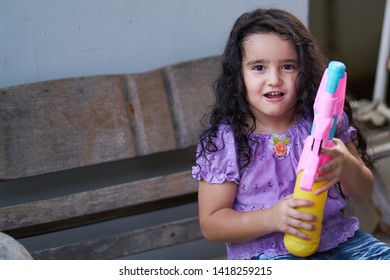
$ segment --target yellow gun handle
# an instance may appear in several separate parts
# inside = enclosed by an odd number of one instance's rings
[[[316,229],[312,231],[301,229],[299,230],[308,235],[312,238],[309,240],[302,239],[294,235],[289,234],[285,234],[284,239],[284,243],[287,250],[292,254],[299,257],[306,257],[311,255],[317,251],[320,242],[320,238],[322,229],[322,225],[323,213],[325,205],[328,191],[320,194],[321,195],[315,195],[314,192],[318,189],[322,187],[326,182],[325,181],[321,182],[315,183],[314,184],[311,191],[305,191],[300,188],[300,182],[302,175],[302,170],[298,174],[294,191],[293,197],[313,201],[315,206],[311,207],[298,207],[297,209],[311,214],[316,216],[317,220],[314,222],[308,222],[315,225]]]

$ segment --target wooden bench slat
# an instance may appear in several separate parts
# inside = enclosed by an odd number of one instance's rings
[[[46,200],[33,202],[7,207],[1,209],[0,231],[3,231],[14,237],[20,237],[72,227],[127,215],[154,210],[163,207],[167,207],[196,200],[197,184],[191,177],[189,171],[182,172],[118,185]]]
[[[219,57],[214,57],[195,61],[190,61],[142,74],[112,75],[62,79],[0,89],[0,116],[2,120],[0,124],[0,179],[10,179],[31,176],[106,162],[180,148],[186,148],[195,144],[201,128],[200,119],[208,106],[212,104],[212,84],[216,77],[219,67]]]
[[[113,76],[101,76],[65,79],[12,87],[0,90],[0,113],[1,117],[0,128],[0,179],[9,179],[36,175],[83,166],[136,156],[136,151],[130,122],[128,116],[128,107],[123,94],[123,77],[119,75]]]
[[[164,86],[163,80],[161,76],[161,71],[151,71],[153,72],[135,75],[127,75],[126,79],[127,97],[129,101],[129,110],[131,114],[134,136],[136,138],[137,152],[138,155],[144,155],[164,151],[172,150],[176,148],[176,144],[170,110]]]
[[[213,103],[214,98],[213,91],[213,84],[220,70],[220,57],[212,57],[169,66],[162,70],[162,74],[166,83],[168,97],[173,116],[173,123],[175,130],[176,140],[178,144],[178,148],[183,148],[188,147],[197,143],[198,137],[202,129],[200,119]]]
[[[199,226],[197,216],[179,221],[171,222],[163,224],[116,235],[83,243],[65,245],[60,247],[37,251],[32,253],[33,259],[60,259],[64,260],[69,259],[73,260],[108,259],[114,259],[129,255],[157,249],[196,240],[201,239],[202,235]]]

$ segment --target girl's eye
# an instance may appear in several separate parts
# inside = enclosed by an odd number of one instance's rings
[[[258,71],[263,71],[264,70],[264,66],[260,65],[257,65],[253,67],[253,70]]]
[[[293,65],[285,65],[281,68],[284,70],[294,70],[295,68],[295,66]]]

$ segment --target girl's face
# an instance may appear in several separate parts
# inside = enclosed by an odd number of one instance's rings
[[[283,126],[291,125],[295,114],[295,106],[297,93],[296,86],[296,81],[298,74],[298,62],[297,53],[289,41],[281,39],[279,36],[272,34],[253,34],[245,41],[243,46],[244,50],[242,65],[242,73],[245,84],[247,94],[247,98],[251,111],[257,120],[265,124],[272,125],[272,123],[278,123]]]

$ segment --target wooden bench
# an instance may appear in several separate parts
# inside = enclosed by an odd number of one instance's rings
[[[191,176],[191,162],[201,127],[200,120],[206,109],[213,101],[212,87],[219,70],[219,57],[212,57],[178,64],[141,74],[107,75],[64,79],[17,86],[0,89],[0,231],[25,244],[25,240],[42,238],[49,248],[26,247],[34,259],[115,259],[138,253],[201,239],[197,213],[187,218],[180,209],[172,212],[173,220],[156,218],[156,223],[139,214],[196,203],[197,195],[197,183]],[[91,227],[90,233],[74,243],[66,243],[73,229]],[[149,222],[149,226],[138,228],[138,222]],[[52,233],[62,237],[52,240]],[[103,226],[110,221],[116,225]],[[129,217],[137,217],[135,223]]]

